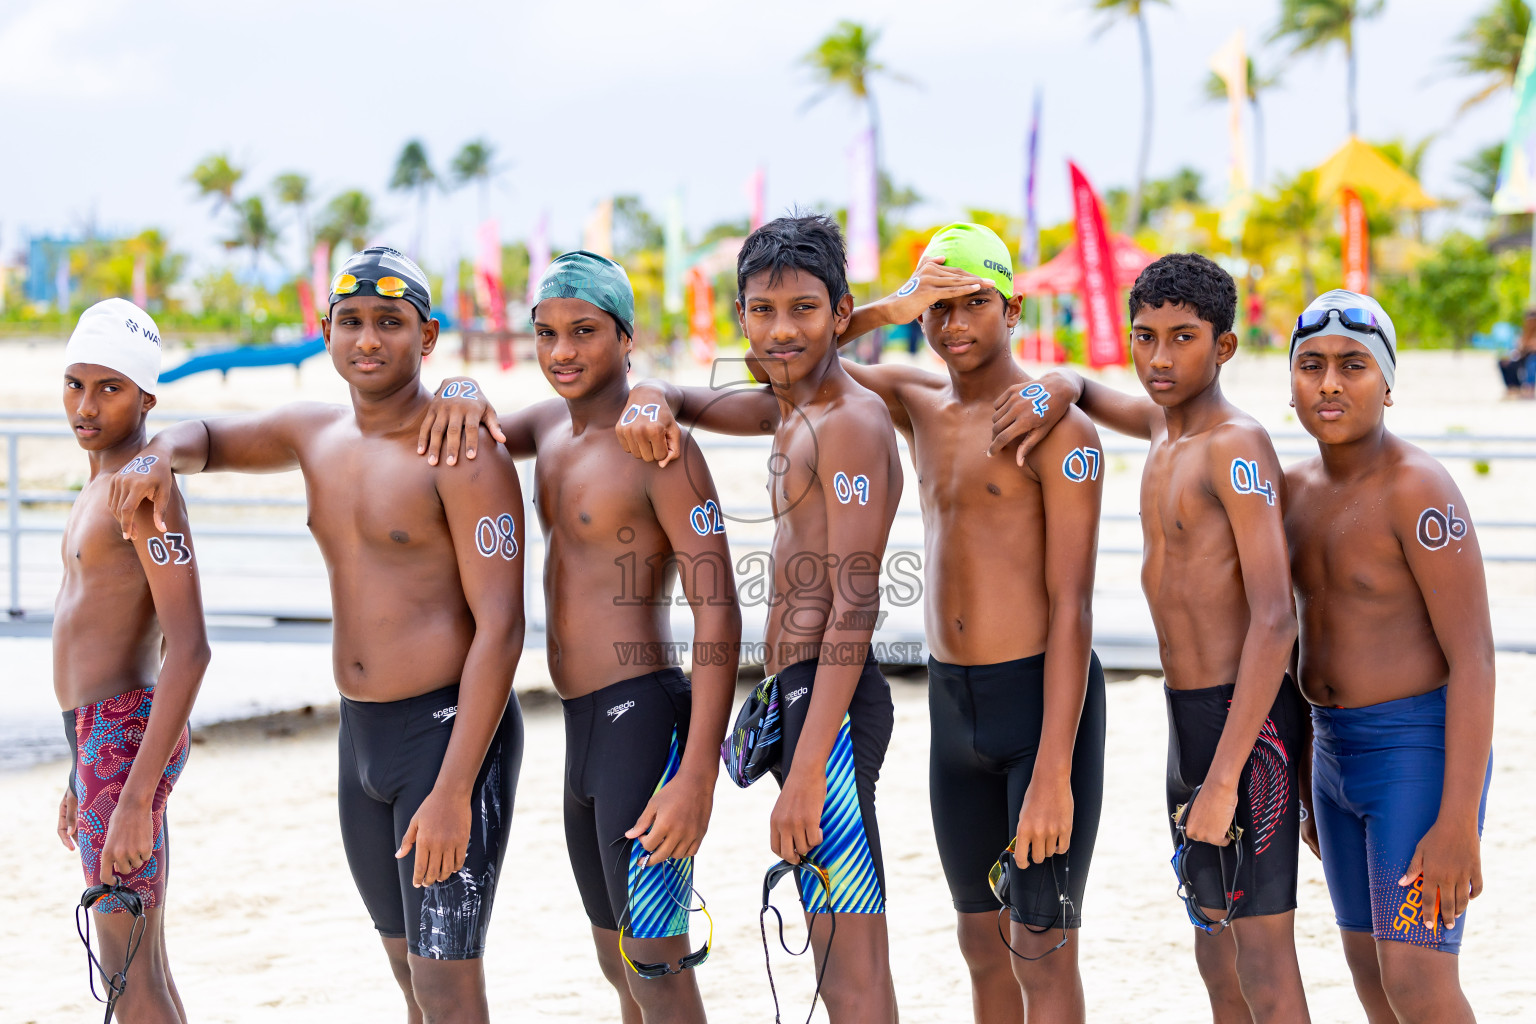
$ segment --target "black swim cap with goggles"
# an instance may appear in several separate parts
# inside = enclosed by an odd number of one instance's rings
[[[431,317],[431,289],[425,273],[408,257],[394,249],[382,246],[372,246],[350,256],[331,284],[327,312],[346,296],[371,294],[387,298],[403,298],[416,308],[425,322]]]

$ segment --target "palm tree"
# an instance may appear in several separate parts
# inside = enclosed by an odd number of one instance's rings
[[[1142,215],[1142,196],[1150,154],[1154,105],[1153,101],[1152,62],[1150,39],[1144,12],[1145,4],[1156,3],[1168,4],[1169,0],[1092,0],[1093,10],[1105,13],[1105,19],[1098,29],[1099,34],[1108,29],[1117,15],[1133,18],[1137,25],[1140,42],[1143,97],[1143,112],[1141,128],[1141,137],[1134,188],[1131,194],[1127,220],[1127,231],[1133,233],[1140,227]]]
[[[1488,8],[1476,17],[1456,39],[1463,47],[1451,58],[1460,72],[1469,76],[1491,76],[1481,89],[1462,104],[1463,111],[1489,98],[1500,90],[1513,86],[1531,20],[1531,12],[1525,0],[1490,0]]]
[[[306,260],[313,247],[311,226],[307,210],[308,205],[313,199],[310,180],[308,176],[298,172],[287,172],[276,177],[272,184],[273,191],[279,203],[294,209],[304,237],[304,253]]]
[[[410,140],[405,145],[399,155],[388,187],[392,190],[415,191],[417,198],[417,222],[412,254],[419,260],[423,244],[428,197],[431,188],[438,180],[436,173],[431,167],[425,146],[420,140]]]
[[[1256,191],[1260,189],[1264,178],[1265,162],[1265,132],[1260,96],[1280,84],[1279,73],[1265,76],[1258,73],[1253,58],[1248,56],[1246,70],[1246,98],[1252,110],[1254,122],[1254,141],[1255,155],[1252,187]],[[1226,102],[1228,96],[1225,81],[1214,72],[1210,72],[1204,86],[1204,97],[1213,102]]]
[[[857,103],[864,104],[873,139],[877,183],[884,172],[881,156],[879,113],[871,82],[879,75],[906,84],[915,84],[909,77],[890,70],[874,57],[874,49],[882,34],[880,30],[871,30],[856,21],[843,19],[800,59],[800,63],[812,71],[819,88],[801,108],[808,109],[835,92],[844,91]]]
[[[490,179],[498,169],[493,164],[496,149],[484,138],[466,142],[452,159],[450,167],[453,174],[455,187],[461,187],[473,181],[478,186],[481,223],[489,218],[488,190]]]
[[[1347,90],[1348,126],[1350,135],[1358,135],[1358,115],[1356,93],[1357,65],[1354,30],[1359,21],[1376,16],[1382,9],[1385,0],[1281,0],[1280,19],[1270,35],[1270,41],[1291,40],[1293,55],[1324,49],[1337,41],[1344,46],[1347,66]]]
[[[360,190],[349,190],[336,196],[327,204],[325,218],[316,232],[317,238],[334,248],[344,241],[349,243],[353,250],[360,250],[368,244],[368,237],[382,226],[374,221],[371,198]]]
[[[234,234],[222,242],[226,249],[248,249],[251,254],[251,267],[253,280],[258,270],[260,255],[274,246],[279,236],[279,230],[270,221],[260,196],[252,196],[235,204],[233,208],[236,215]]]
[[[227,206],[234,206],[233,191],[244,175],[244,169],[233,165],[226,153],[215,153],[206,157],[196,165],[188,178],[199,189],[199,198],[213,198],[212,215],[217,215]]]
[[[1308,170],[1277,181],[1274,195],[1259,198],[1248,220],[1251,229],[1260,233],[1269,233],[1292,245],[1298,260],[1306,301],[1317,294],[1315,277],[1310,262],[1315,243],[1321,241],[1333,212],[1333,207],[1318,198],[1316,172]],[[1251,249],[1245,241],[1245,251]]]

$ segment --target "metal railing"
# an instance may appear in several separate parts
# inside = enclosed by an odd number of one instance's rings
[[[41,609],[29,611],[22,606],[22,537],[29,535],[62,535],[63,521],[23,522],[23,509],[73,503],[75,491],[22,488],[20,476],[20,448],[27,439],[71,439],[71,432],[61,427],[11,425],[18,423],[58,423],[59,414],[39,412],[0,412],[0,436],[6,448],[6,536],[7,606],[11,621],[46,618]],[[1437,435],[1401,435],[1443,460],[1470,460],[1477,463],[1536,460],[1536,435],[1477,435],[1456,433]],[[263,541],[293,541],[310,536],[307,528],[272,525],[224,525],[209,523],[196,526],[196,536]],[[298,497],[245,497],[194,493],[186,494],[189,506],[258,509],[300,509],[307,502]],[[898,513],[898,527],[889,546],[890,550],[921,550],[921,541],[907,538],[919,515],[915,487],[907,486]],[[750,451],[767,454],[768,438],[739,438],[702,434],[697,435],[706,452]],[[274,620],[316,620],[314,611],[279,607],[228,609],[209,608],[209,614],[264,617]],[[1315,455],[1316,445],[1306,434],[1291,432],[1273,435],[1277,451],[1283,458]],[[1536,531],[1536,519],[1500,519],[1475,519],[1479,531]],[[1529,551],[1498,549],[1484,552],[1485,563],[1536,564],[1536,546]],[[1112,438],[1104,441],[1105,456],[1144,457],[1145,443]],[[542,559],[542,538],[530,530],[527,564],[529,584],[537,586],[536,563]],[[748,527],[733,529],[732,546],[767,544],[768,533]],[[1100,544],[1100,555],[1121,557],[1142,554],[1141,544]],[[770,510],[765,506],[733,508],[735,518],[766,521]],[[526,522],[535,523],[531,474],[523,467]],[[1107,511],[1101,516],[1105,523],[1130,524],[1140,520],[1135,512]],[[194,418],[193,414],[172,416],[154,415],[157,420]]]

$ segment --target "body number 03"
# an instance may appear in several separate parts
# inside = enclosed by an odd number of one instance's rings
[[[845,472],[837,472],[832,479],[836,496],[840,503],[850,504],[856,494],[860,505],[867,505],[870,485],[867,476],[860,474],[850,478]]]
[[[1233,460],[1231,467],[1231,480],[1234,491],[1239,494],[1257,494],[1265,497],[1268,505],[1275,505],[1276,491],[1271,481],[1261,480],[1258,464],[1253,460],[1245,460],[1240,458]]]
[[[477,549],[482,556],[489,558],[499,554],[504,559],[509,561],[515,558],[519,550],[515,535],[515,522],[510,514],[503,513],[494,518],[488,516],[480,518],[476,526],[475,540]]]
[[[185,535],[177,532],[164,533],[164,538],[150,537],[145,546],[151,559],[156,565],[164,565],[168,564],[183,565],[192,561],[192,553],[185,543]]]

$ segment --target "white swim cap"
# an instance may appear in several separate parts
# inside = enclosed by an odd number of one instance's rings
[[[147,394],[156,394],[161,364],[161,339],[157,326],[149,315],[132,303],[121,298],[109,298],[92,306],[83,313],[65,348],[65,365],[91,364],[104,366],[121,373]]]

